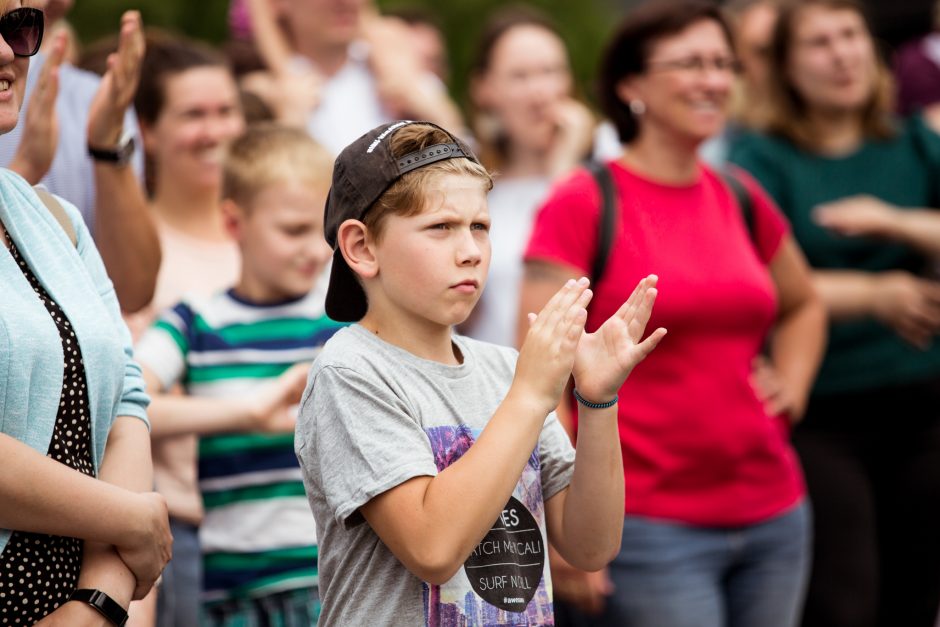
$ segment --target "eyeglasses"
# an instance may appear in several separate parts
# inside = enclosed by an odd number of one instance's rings
[[[39,51],[44,29],[44,15],[40,9],[27,7],[15,9],[5,14],[0,17],[0,35],[16,56],[27,57],[35,55]]]
[[[659,61],[651,61],[647,63],[648,70],[660,70],[667,71],[674,70],[686,72],[702,73],[708,69],[713,69],[719,72],[735,74],[741,72],[741,64],[737,59],[730,57],[719,57],[708,59],[697,56],[676,59]]]

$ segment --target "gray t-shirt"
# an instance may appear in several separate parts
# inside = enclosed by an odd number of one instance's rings
[[[513,378],[517,352],[456,335],[453,340],[463,357],[462,365],[450,366],[421,359],[376,337],[358,324],[339,331],[325,346],[312,369],[299,414],[295,443],[320,540],[319,583],[323,606],[320,627],[336,625],[456,625],[460,624],[527,625],[554,624],[543,503],[568,485],[573,471],[574,450],[553,413],[546,419],[539,442],[501,516],[455,576],[443,586],[427,585],[406,569],[365,522],[358,509],[374,497],[414,477],[433,476],[461,457],[472,445],[506,395]]]

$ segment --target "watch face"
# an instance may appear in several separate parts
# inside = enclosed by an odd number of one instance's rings
[[[118,154],[118,162],[121,164],[125,164],[129,162],[134,152],[135,144],[133,136],[127,135],[126,141],[122,141],[117,150]]]

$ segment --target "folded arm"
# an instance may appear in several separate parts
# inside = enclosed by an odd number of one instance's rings
[[[163,385],[153,371],[144,366],[143,374],[146,387],[152,398],[149,413],[154,439],[190,434],[205,435],[238,431],[292,432],[296,423],[296,408],[305,387],[309,364],[301,363],[290,368],[277,378],[269,382],[247,397],[225,398],[214,398],[197,397],[181,394],[166,393]]]

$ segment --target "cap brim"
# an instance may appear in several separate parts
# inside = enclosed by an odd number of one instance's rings
[[[346,263],[341,251],[337,248],[334,253],[325,303],[326,314],[332,319],[341,322],[357,322],[365,316],[367,309],[367,303],[365,294],[355,274]]]

